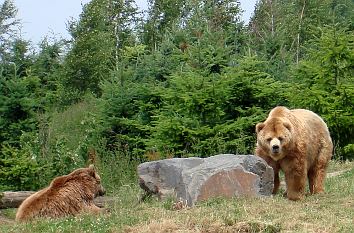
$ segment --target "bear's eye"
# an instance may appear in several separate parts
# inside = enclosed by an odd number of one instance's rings
[[[278,139],[280,142],[283,141],[284,138],[282,137],[278,137]]]
[[[266,139],[268,143],[269,142],[273,139],[271,138],[268,138]]]

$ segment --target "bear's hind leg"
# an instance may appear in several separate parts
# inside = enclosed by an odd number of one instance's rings
[[[312,194],[323,193],[324,191],[324,183],[326,175],[327,162],[317,162],[309,172],[308,177],[309,181],[309,185],[310,193]]]
[[[314,168],[309,173],[309,185],[310,193],[312,194],[323,193],[324,191],[324,182],[326,174],[326,167],[324,166],[317,166]]]
[[[332,155],[332,146],[328,146],[322,148],[317,159],[310,170],[308,175],[309,183],[309,187],[311,194],[323,193],[324,191],[324,183],[326,176],[326,171],[328,163]]]

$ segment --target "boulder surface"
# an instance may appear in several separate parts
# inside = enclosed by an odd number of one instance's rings
[[[193,206],[196,202],[216,197],[253,196],[270,196],[272,193],[274,182],[273,183],[274,176],[272,168],[262,159],[253,155],[243,155],[221,154],[212,157],[204,158],[190,157],[192,158],[175,158],[143,163],[138,166],[139,186],[147,192],[156,195],[162,199],[168,196],[172,196],[179,200],[186,201],[188,206]]]

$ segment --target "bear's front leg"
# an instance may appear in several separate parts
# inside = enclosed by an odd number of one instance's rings
[[[278,192],[280,185],[279,170],[280,172],[280,164],[276,161],[275,161],[269,156],[268,156],[266,152],[260,148],[257,148],[255,152],[258,156],[265,160],[268,165],[272,167],[274,174],[274,185],[272,194],[276,194]]]
[[[279,170],[280,169],[273,169],[274,173],[274,183],[273,194],[276,194],[278,192],[280,185]]]
[[[303,199],[305,196],[305,189],[306,185],[307,177],[306,167],[304,161],[300,160],[296,157],[292,157],[294,158],[286,158],[287,161],[281,161],[286,163],[281,164],[282,170],[283,170],[285,175],[286,189],[287,198],[290,200],[294,200],[294,201]]]
[[[109,211],[109,210],[105,208],[101,208],[97,206],[93,203],[89,205],[88,208],[88,212],[93,213],[91,214],[95,214],[108,213]]]
[[[306,176],[306,175],[304,171],[295,170],[291,170],[287,172],[285,172],[285,178],[287,189],[287,198],[290,200],[294,200],[294,201],[298,200],[302,200],[305,196]]]

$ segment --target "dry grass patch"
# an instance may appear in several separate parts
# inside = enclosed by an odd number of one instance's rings
[[[353,221],[354,217],[351,208],[342,208],[351,203],[351,197],[335,197],[331,195],[324,194],[320,195],[307,197],[304,201],[296,202],[289,201],[279,196],[272,198],[236,198],[232,200],[219,200],[209,201],[190,209],[179,211],[162,210],[158,208],[153,211],[148,211],[152,214],[148,221],[140,223],[136,225],[125,228],[124,232],[134,233],[137,232],[199,232],[203,233],[226,232],[352,232],[353,228]]]
[[[0,225],[0,232],[14,232],[18,233],[25,232],[93,232],[97,233],[109,232],[114,233],[123,232],[127,233],[144,232],[194,232],[199,233],[238,232],[329,232],[354,232],[354,168],[338,176],[326,179],[326,194],[308,196],[302,201],[295,202],[287,200],[280,194],[273,197],[259,198],[238,198],[228,199],[218,198],[202,202],[191,208],[187,208],[182,205],[176,208],[176,202],[169,200],[161,202],[154,198],[148,199],[142,203],[136,204],[141,191],[136,185],[122,186],[114,193],[114,201],[110,214],[99,216],[86,216],[78,218],[44,221],[39,221],[32,224],[10,224]],[[333,171],[349,169],[348,166],[332,165]]]
[[[262,222],[240,222],[236,224],[230,225],[226,225],[220,222],[209,223],[205,224],[189,224],[177,223],[172,219],[165,219],[158,221],[154,220],[148,223],[133,227],[129,227],[125,229],[124,233],[165,233],[169,232],[198,233],[237,233],[266,232],[270,233],[274,232],[280,232],[280,228],[271,224]]]
[[[285,198],[280,194],[276,196],[267,198],[235,198],[231,200],[219,199],[210,200],[199,204],[192,208],[175,211],[170,210],[173,208],[166,208],[167,204],[161,204],[164,208],[157,207],[151,216],[148,221],[126,228],[124,232],[153,232],[158,230],[162,232],[354,232],[354,213],[353,209],[354,203],[354,174],[353,163],[348,163],[342,167],[337,164],[332,165],[332,172],[336,172],[336,168],[341,171],[346,170],[342,174],[327,179],[326,186],[327,193],[318,195],[308,195],[304,200],[296,202],[290,201]],[[142,208],[151,214],[151,211],[144,209],[150,207],[146,206]]]

